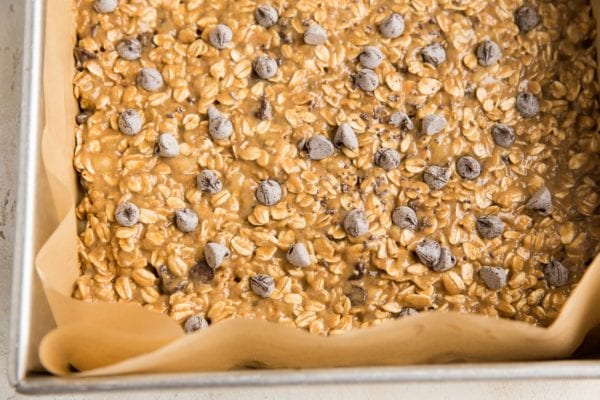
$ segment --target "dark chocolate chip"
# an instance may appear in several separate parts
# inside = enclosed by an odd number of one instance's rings
[[[443,246],[440,250],[440,256],[439,260],[436,264],[431,267],[434,271],[439,272],[443,272],[449,270],[455,266],[457,261],[455,256],[452,254],[451,250]]]
[[[397,226],[403,229],[415,230],[418,225],[418,219],[416,213],[412,208],[406,206],[402,206],[395,209],[392,214],[392,222]]]
[[[539,103],[536,97],[532,94],[528,92],[523,92],[518,94],[516,98],[515,107],[522,117],[526,118],[530,118],[535,116],[539,113],[540,109]]]
[[[469,180],[475,179],[480,176],[482,170],[481,165],[478,160],[472,157],[468,156],[462,156],[457,160],[456,165],[456,170],[459,176],[464,179]]]
[[[253,276],[249,279],[250,289],[258,296],[264,298],[269,298],[272,294],[275,288],[275,283],[273,279],[270,275],[262,274],[258,274]]]
[[[442,167],[433,165],[426,168],[423,175],[423,179],[425,183],[429,186],[431,190],[440,190],[444,188],[447,184],[450,177],[450,172],[449,168]]]
[[[260,103],[260,107],[257,113],[257,118],[263,121],[271,120],[272,116],[272,107],[270,103],[266,97],[262,97]]]
[[[305,44],[311,45],[315,46],[324,44],[327,40],[327,32],[320,25],[316,24],[311,24],[307,29],[304,34],[304,40]]]
[[[379,25],[379,30],[382,35],[387,38],[396,38],[400,36],[404,32],[405,26],[403,17],[400,14],[394,13],[384,19]]]
[[[216,194],[222,190],[222,183],[218,176],[216,171],[212,170],[203,170],[198,174],[197,179],[197,186],[200,191],[207,194]]]
[[[208,323],[204,316],[200,314],[192,316],[187,319],[184,324],[184,330],[186,334],[189,334],[201,330],[208,328]]]
[[[256,58],[253,62],[253,68],[257,76],[263,79],[269,79],[273,77],[277,74],[278,69],[278,65],[276,61],[272,58],[265,55],[261,55]]]
[[[528,32],[535,28],[540,22],[540,18],[538,12],[534,9],[530,7],[524,6],[516,10],[515,17],[515,22],[521,32]]]
[[[163,86],[163,78],[160,72],[153,68],[142,68],[139,72],[137,76],[137,82],[138,86],[149,92],[155,92],[160,90]]]
[[[175,211],[175,220],[177,228],[182,232],[187,233],[194,231],[197,227],[199,221],[198,216],[194,210],[190,208],[183,208]]]
[[[498,267],[493,267],[485,266],[480,269],[479,274],[486,287],[491,290],[498,290],[505,286],[507,282],[507,277],[508,271],[502,268]]]
[[[367,233],[369,228],[369,224],[366,215],[363,210],[357,209],[353,209],[347,213],[344,219],[344,229],[347,235],[355,238],[363,235]]]
[[[551,262],[543,267],[544,278],[550,286],[558,287],[563,286],[568,283],[569,279],[569,270],[560,262],[556,260],[551,260]]]
[[[295,243],[289,248],[286,254],[286,258],[289,263],[296,267],[303,268],[308,266],[311,264],[311,260],[310,256],[306,247],[303,243]]]
[[[370,69],[372,70],[376,68],[383,62],[384,56],[382,52],[378,47],[374,46],[364,46],[359,55],[359,60],[361,64],[364,68]]]
[[[110,13],[116,10],[119,4],[119,0],[94,0],[93,7],[96,12],[101,13]]]
[[[264,4],[257,7],[255,11],[255,18],[258,24],[265,28],[269,28],[277,24],[279,17],[277,10],[271,5]]]
[[[446,59],[446,51],[443,46],[439,43],[433,43],[423,48],[420,52],[424,62],[428,63],[436,67],[443,63]]]
[[[329,139],[322,135],[316,135],[307,140],[306,146],[309,156],[313,160],[322,160],[327,158],[333,155],[334,151],[334,147]]]
[[[389,124],[395,127],[397,127],[404,131],[411,131],[414,127],[413,123],[409,116],[403,112],[399,111],[392,114],[389,118]]]
[[[437,265],[440,260],[441,254],[441,247],[439,243],[433,240],[425,239],[418,243],[415,249],[415,252],[421,262],[425,265],[431,268]]]
[[[364,305],[367,299],[367,294],[366,290],[359,286],[351,285],[349,289],[347,290],[345,294],[350,301],[352,307]]]
[[[124,134],[130,136],[136,135],[141,131],[142,127],[142,118],[139,112],[135,110],[131,109],[126,109],[119,115],[118,122],[118,126],[120,131]]]
[[[379,85],[379,79],[377,75],[373,70],[369,69],[363,69],[357,73],[354,79],[357,86],[364,91],[371,92],[375,90]]]
[[[492,126],[491,133],[492,137],[496,145],[506,148],[510,147],[514,143],[516,139],[515,131],[511,126],[504,124],[496,124]]]
[[[125,227],[130,227],[136,224],[139,220],[141,214],[139,208],[134,204],[130,202],[124,202],[117,207],[115,211],[115,218],[116,222]]]
[[[212,30],[209,35],[209,41],[212,46],[218,49],[223,49],[227,47],[228,43],[230,43],[233,37],[231,29],[227,26],[223,24],[220,24],[215,26]]]
[[[215,274],[215,270],[208,265],[204,260],[201,260],[190,269],[189,275],[189,279],[196,285],[201,284],[205,284],[211,282],[213,279]]]
[[[176,277],[170,273],[166,265],[162,265],[156,269],[161,281],[161,289],[164,294],[170,295],[179,292],[183,291],[187,285],[186,279]]]
[[[282,192],[280,184],[275,180],[271,179],[267,179],[260,182],[255,192],[255,196],[257,201],[261,204],[267,206],[272,206],[276,204],[281,200],[282,196]]]
[[[504,224],[502,220],[498,217],[494,215],[478,217],[476,224],[476,228],[480,236],[485,239],[493,239],[502,235],[504,228]]]
[[[477,49],[476,53],[479,65],[486,67],[492,66],[498,62],[501,56],[501,51],[499,46],[494,42],[488,39],[487,39],[480,43]]]
[[[526,208],[532,211],[538,212],[540,214],[544,216],[549,215],[551,211],[552,205],[552,196],[549,190],[544,186],[537,190],[528,201],[526,204]]]
[[[394,149],[387,148],[378,150],[375,155],[374,160],[375,165],[382,168],[387,171],[398,168],[400,165],[401,159],[401,155]]]

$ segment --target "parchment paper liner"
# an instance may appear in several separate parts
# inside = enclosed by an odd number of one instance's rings
[[[43,338],[39,352],[42,363],[50,372],[60,375],[73,374],[70,365],[81,371],[78,375],[93,376],[150,372],[226,370],[251,365],[272,368],[303,368],[372,365],[391,365],[472,361],[536,360],[568,357],[582,341],[586,333],[600,322],[600,256],[596,258],[552,326],[541,328],[520,322],[456,313],[427,313],[386,323],[374,328],[358,330],[345,335],[326,338],[313,335],[301,330],[259,320],[225,320],[204,331],[186,336],[178,324],[166,316],[151,312],[136,305],[80,302],[71,298],[73,284],[78,276],[76,219],[74,214],[77,192],[75,173],[72,166],[72,154],[74,146],[74,119],[77,109],[72,90],[73,64],[72,50],[75,42],[75,17],[71,0],[48,0],[47,9],[44,75],[43,79],[45,120],[42,142],[42,159],[47,172],[53,203],[47,206],[55,208],[61,222],[37,255],[36,263],[57,327]],[[600,1],[593,1],[595,11]]]

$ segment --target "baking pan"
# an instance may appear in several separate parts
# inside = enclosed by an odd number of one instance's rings
[[[9,381],[19,392],[32,393],[84,392],[107,390],[186,388],[205,387],[226,387],[260,385],[321,384],[351,383],[447,381],[481,381],[547,379],[583,379],[600,378],[600,360],[576,360],[531,362],[374,367],[304,370],[252,370],[210,373],[135,375],[97,378],[57,378],[44,372],[37,358],[37,350],[41,337],[52,328],[53,324],[43,291],[34,272],[35,254],[58,223],[58,219],[44,207],[46,178],[40,156],[41,118],[41,78],[43,61],[44,15],[45,0],[30,0],[25,3],[22,84],[19,172],[13,274],[13,283],[9,348]],[[48,226],[47,231],[33,230],[34,224]]]

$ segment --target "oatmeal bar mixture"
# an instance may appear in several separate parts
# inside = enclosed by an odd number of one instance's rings
[[[457,311],[505,317],[545,326],[553,321],[594,255],[600,251],[598,93],[594,44],[595,24],[586,1],[382,0],[263,0],[76,0],[77,26],[75,94],[80,106],[74,164],[79,171],[84,195],[76,213],[84,223],[79,252],[81,271],[73,296],[86,301],[137,303],[180,321],[188,332],[231,317],[259,318],[304,328],[315,334],[332,335],[425,311]]]

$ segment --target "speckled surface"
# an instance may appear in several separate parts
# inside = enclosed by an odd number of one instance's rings
[[[294,387],[222,389],[217,390],[156,392],[86,395],[58,396],[45,396],[44,399],[100,399],[117,398],[121,400],[146,399],[216,399],[331,399],[394,399],[401,398],[446,399],[460,398],[465,400],[486,398],[491,399],[600,399],[600,381],[585,380],[579,381],[557,381],[546,381],[451,383],[429,383],[370,385],[310,386]],[[7,348],[10,275],[14,220],[16,184],[16,161],[18,134],[20,65],[21,61],[21,27],[24,1],[14,0],[0,0],[0,92],[3,96],[0,105],[0,192],[0,399],[23,399],[27,397],[15,393],[8,383],[6,372],[7,362],[6,358]]]

